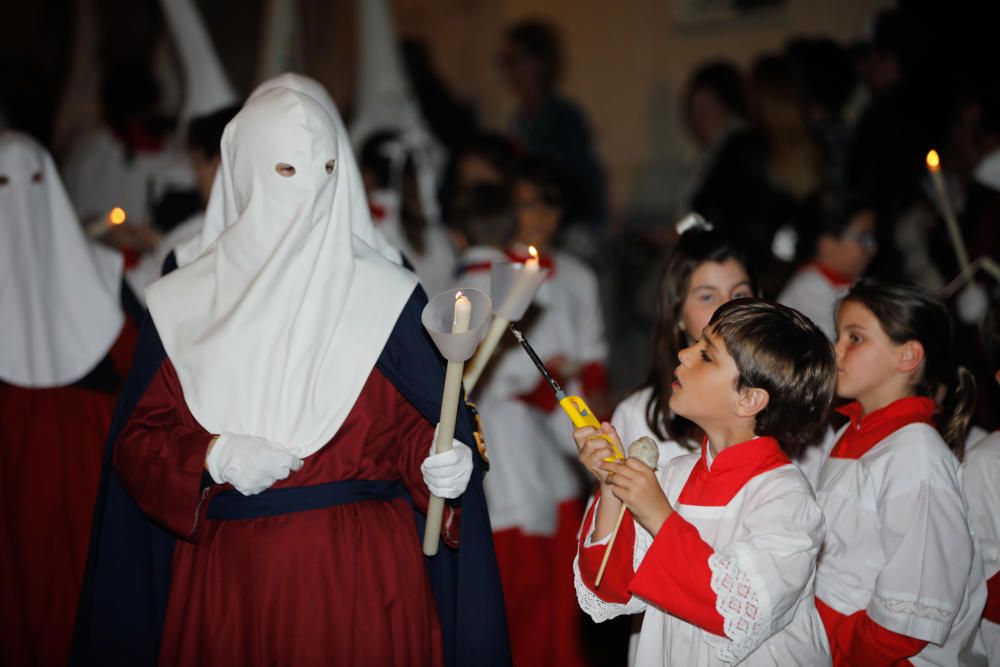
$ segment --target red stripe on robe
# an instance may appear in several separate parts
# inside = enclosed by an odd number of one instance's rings
[[[908,658],[916,655],[926,646],[927,642],[891,631],[874,622],[863,609],[849,615],[841,614],[816,597],[816,606],[826,631],[831,650],[834,667],[869,666],[875,667],[912,665]]]

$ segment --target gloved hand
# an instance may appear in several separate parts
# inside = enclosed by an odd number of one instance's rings
[[[213,479],[218,483],[229,483],[245,496],[257,494],[272,486],[275,482],[287,478],[291,472],[299,470],[303,464],[302,460],[294,455],[273,445],[269,440],[260,437],[227,433],[219,436],[211,447],[206,457],[206,466]]]
[[[421,470],[424,482],[432,494],[441,498],[448,499],[456,498],[464,493],[471,478],[473,469],[472,450],[465,444],[457,440],[453,440],[453,448],[447,452],[436,454],[434,444],[437,439],[437,428],[434,439],[431,444],[430,454],[421,465]]]

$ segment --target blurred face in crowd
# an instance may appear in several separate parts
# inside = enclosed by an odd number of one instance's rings
[[[849,279],[855,281],[862,276],[877,251],[875,232],[876,216],[872,210],[863,210],[856,214],[849,225],[839,237],[828,235],[820,237],[817,247],[817,259],[819,263]]]
[[[518,44],[508,39],[505,42],[500,54],[499,60],[501,71],[508,84],[512,87],[516,95],[521,98],[537,96],[545,89],[545,78],[544,65],[528,53]]]
[[[210,159],[200,150],[196,149],[189,151],[189,159],[193,169],[198,190],[203,205],[207,205],[215,175],[220,163],[220,155]]]
[[[723,262],[704,262],[692,272],[687,293],[680,312],[679,325],[689,341],[694,341],[698,339],[717,308],[732,299],[753,297],[751,280],[742,264],[734,259],[729,259]]]
[[[517,182],[514,192],[514,200],[517,219],[517,240],[526,245],[533,245],[540,250],[547,248],[556,232],[560,223],[562,212],[560,208],[545,203],[540,196],[537,186],[533,183],[521,180]]]
[[[711,144],[727,128],[731,115],[729,109],[724,105],[715,92],[708,88],[703,87],[692,90],[687,105],[687,117],[689,129],[699,147],[704,148]]]

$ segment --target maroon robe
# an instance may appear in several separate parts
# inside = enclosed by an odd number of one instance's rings
[[[138,331],[128,318],[106,358],[89,375],[71,386],[47,388],[27,388],[0,382],[0,552],[0,665],[66,665],[87,556],[95,498],[98,486],[105,442],[120,389],[129,369]]]
[[[127,491],[150,518],[178,536],[159,661],[160,665],[441,665],[444,659],[440,627],[410,503],[404,498],[365,501],[267,517],[237,520],[212,520],[205,515],[212,497],[230,485],[205,484],[204,457],[212,436],[197,423],[186,405],[176,372],[167,358],[142,397],[115,446],[114,464]],[[336,435],[320,451],[305,459],[303,468],[272,488],[314,485],[343,480],[401,480],[419,510],[425,511],[428,495],[419,467],[430,451],[434,429],[377,369],[373,369],[355,405]],[[458,514],[447,510],[444,531],[446,542],[457,544]]]

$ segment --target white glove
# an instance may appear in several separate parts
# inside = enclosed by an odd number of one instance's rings
[[[465,444],[457,440],[453,440],[453,448],[447,452],[436,454],[434,445],[437,438],[437,428],[434,439],[431,444],[430,454],[421,465],[421,470],[424,482],[433,495],[446,499],[453,499],[463,494],[466,489],[471,478],[473,469],[472,450]]]
[[[206,458],[206,467],[216,483],[229,483],[245,496],[258,494],[302,467],[303,461],[294,455],[277,447],[265,438],[227,433],[219,436],[211,448]]]

